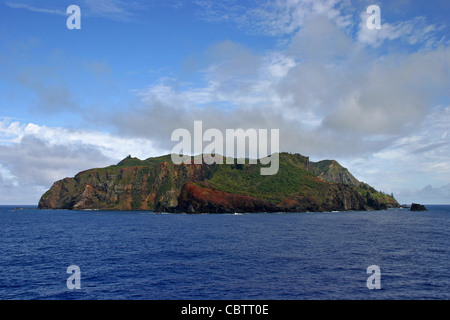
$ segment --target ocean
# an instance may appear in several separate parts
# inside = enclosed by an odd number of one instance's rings
[[[450,206],[430,206],[428,212],[411,212],[406,209],[366,212],[286,213],[206,215],[158,214],[151,212],[127,212],[40,210],[29,207],[19,209],[12,206],[0,206],[0,299],[5,300],[405,300],[446,300],[450,298],[450,281],[449,272]],[[379,271],[378,275],[367,271],[369,266],[376,266]],[[77,266],[80,273],[67,271],[70,266]],[[369,289],[369,283],[378,283],[379,289]],[[79,290],[69,284],[79,284]]]

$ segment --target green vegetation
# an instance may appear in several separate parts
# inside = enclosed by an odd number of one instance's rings
[[[218,190],[242,195],[246,195],[262,199],[271,202],[279,202],[284,198],[296,194],[300,194],[311,188],[318,187],[321,183],[313,174],[305,170],[303,161],[294,155],[283,153],[279,156],[280,166],[278,173],[275,175],[263,176],[260,174],[261,164],[253,165],[248,164],[242,165],[237,164],[231,165],[220,165],[212,178],[208,180],[208,184]]]
[[[314,174],[314,175],[318,176],[323,173],[328,171],[330,167],[333,163],[334,166],[336,164],[340,166],[338,167],[342,167],[334,160],[322,160],[322,161],[311,163],[311,170]]]
[[[117,164],[116,166],[119,167],[128,167],[137,166],[141,166],[145,165],[145,162],[137,158],[131,157],[131,155],[130,155],[124,159]]]
[[[355,187],[355,189],[358,193],[364,197],[368,195],[381,203],[385,203],[393,205],[395,205],[397,202],[393,196],[394,195],[389,195],[383,192],[375,190],[374,188],[367,184],[363,182],[361,182],[359,186],[360,187]]]

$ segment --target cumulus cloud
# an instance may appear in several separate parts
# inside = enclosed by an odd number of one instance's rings
[[[27,135],[22,138],[20,143],[8,145],[0,145],[0,158],[2,159],[3,167],[7,168],[11,176],[19,178],[20,183],[41,186],[46,186],[50,185],[55,181],[65,177],[65,174],[71,171],[75,173],[96,164],[108,164],[107,158],[96,149],[91,147],[80,145],[52,145],[45,141],[34,136]]]
[[[200,85],[185,84],[175,78],[163,78],[146,88],[136,91],[141,103],[137,106],[109,116],[109,120],[118,130],[132,136],[146,137],[158,141],[161,147],[167,148],[171,145],[170,134],[176,128],[191,128],[194,120],[203,120],[206,126],[224,130],[228,128],[281,128],[281,149],[313,155],[330,155],[349,156],[379,151],[391,145],[393,140],[410,134],[432,108],[434,96],[445,93],[450,84],[447,62],[450,56],[449,48],[443,46],[436,49],[409,54],[399,53],[375,58],[370,50],[361,45],[334,22],[319,14],[304,20],[302,29],[295,33],[289,45],[282,49],[256,55],[243,45],[230,41],[226,41],[216,44],[205,53],[207,65],[198,72],[203,78]]]
[[[0,144],[0,187],[3,191],[0,196],[0,203],[7,204],[35,204],[35,201],[56,181],[96,165],[103,166],[111,164],[109,160],[96,149],[88,146],[78,145],[52,145],[48,142],[31,135],[27,135],[22,138],[19,143],[7,144]]]
[[[30,123],[23,123],[2,118],[0,122],[0,191],[4,188],[5,192],[0,193],[0,203],[9,204],[32,204],[56,181],[64,178],[73,176],[80,171],[95,167],[105,167],[116,163],[130,154],[144,159],[151,156],[160,155],[163,151],[154,149],[150,141],[141,139],[128,139],[96,131],[78,130],[62,128],[51,128]],[[5,191],[9,188],[9,192]]]
[[[446,62],[450,56],[450,52],[446,47],[430,52],[423,52],[412,54],[408,56],[395,56],[385,57],[371,64],[366,73],[355,82],[347,86],[348,94],[336,96],[342,98],[334,112],[324,119],[324,126],[339,131],[343,130],[358,134],[375,135],[393,135],[402,134],[410,131],[411,127],[422,121],[432,106],[434,97],[445,91],[445,87],[450,84]]]
[[[130,154],[144,159],[148,157],[157,155],[164,150],[155,149],[150,139],[130,139],[121,136],[94,130],[78,129],[71,129],[60,127],[52,127],[42,126],[32,123],[25,123],[4,118],[0,123],[0,140],[6,146],[17,145],[23,142],[26,137],[33,137],[45,142],[53,146],[62,146],[78,148],[79,147],[94,148],[108,159],[119,160]]]
[[[352,173],[359,179],[368,182],[376,182],[377,187],[388,193],[394,192],[399,201],[406,203],[414,201],[421,201],[415,197],[420,195],[420,191],[426,183],[437,187],[445,185],[450,181],[450,138],[448,134],[449,129],[448,124],[450,120],[450,106],[436,106],[432,110],[417,127],[412,133],[393,140],[388,146],[376,152],[344,161],[343,165],[352,169]],[[431,199],[438,199],[442,194],[438,193]],[[448,202],[448,197],[442,198],[441,203]],[[422,193],[421,198],[426,199]]]

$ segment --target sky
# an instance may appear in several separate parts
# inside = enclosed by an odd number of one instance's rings
[[[36,205],[40,197],[54,182],[87,169],[112,165],[129,155],[142,159],[170,153],[176,142],[171,141],[171,133],[178,128],[192,129],[194,121],[203,121],[203,128],[232,129],[280,129],[280,151],[299,153],[315,161],[332,158],[348,169],[355,177],[381,191],[394,195],[400,203],[450,204],[450,0],[401,0],[397,1],[353,0],[70,0],[0,0],[0,205]],[[80,9],[81,29],[69,29],[67,7],[77,5]],[[366,11],[371,4],[380,7],[380,29],[367,28],[373,14]]]

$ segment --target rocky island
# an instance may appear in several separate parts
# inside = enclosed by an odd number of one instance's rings
[[[57,181],[41,198],[38,205],[39,209],[100,210],[152,210],[156,212],[183,213],[223,213],[246,212],[309,212],[363,210],[381,210],[392,207],[400,207],[399,203],[391,196],[378,191],[367,184],[359,181],[345,168],[336,161],[330,159],[312,163],[309,158],[299,154],[279,153],[279,172],[275,175],[263,177],[260,173],[261,164],[181,164],[177,165],[173,163],[169,155],[142,160],[129,156],[115,165],[104,168],[92,169],[78,173],[75,177]]]
[[[410,206],[410,211],[427,211],[426,207],[423,205],[415,203],[412,203],[411,208]]]

